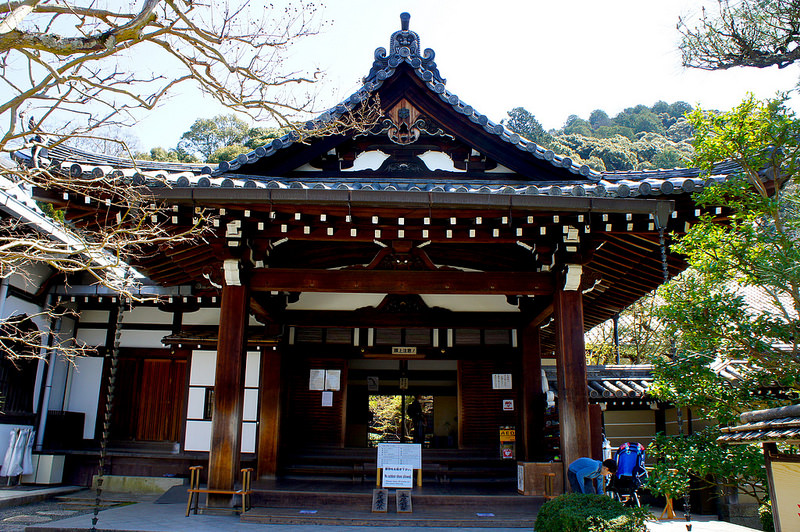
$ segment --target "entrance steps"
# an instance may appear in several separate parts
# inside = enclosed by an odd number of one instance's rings
[[[279,477],[288,480],[347,481],[359,484],[375,484],[377,472],[376,465],[376,450],[363,448],[340,448],[318,449],[296,451],[285,456]],[[422,455],[423,484],[432,483],[460,483],[511,482],[517,479],[516,461],[499,459],[497,451],[438,449],[424,449]]]
[[[539,508],[545,500],[538,498],[521,496],[516,493],[516,483],[498,482],[464,485],[425,484],[412,490],[412,513],[397,513],[394,490],[390,490],[388,513],[375,513],[371,511],[373,486],[348,483],[320,482],[259,481],[255,483],[252,499],[253,508],[240,516],[242,521],[269,524],[379,526],[404,526],[483,527],[532,528]]]

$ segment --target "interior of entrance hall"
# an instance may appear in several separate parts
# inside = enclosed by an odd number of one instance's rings
[[[346,445],[354,447],[373,446],[381,442],[396,442],[421,443],[428,448],[458,448],[458,435],[457,361],[443,360],[379,360],[358,359],[349,361],[348,382]]]

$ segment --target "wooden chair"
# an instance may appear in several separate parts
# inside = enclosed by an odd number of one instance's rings
[[[200,494],[238,495],[241,496],[241,512],[243,513],[251,508],[250,497],[252,492],[251,487],[251,482],[252,468],[245,468],[241,470],[242,478],[241,489],[228,490],[204,489],[200,488],[200,474],[203,466],[190,466],[190,484],[188,489],[189,499],[187,504],[186,517],[189,517],[193,502],[195,516],[198,512]],[[234,506],[233,511],[237,510]]]

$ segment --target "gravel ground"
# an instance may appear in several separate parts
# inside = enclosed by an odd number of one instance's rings
[[[56,497],[39,502],[4,508],[0,508],[0,532],[23,532],[27,526],[45,523],[70,517],[92,514],[94,509],[95,491],[85,490],[69,495]],[[112,508],[134,502],[128,494],[108,494],[102,497],[102,509]],[[152,497],[138,495],[135,500],[141,501]],[[102,512],[99,517],[102,522]]]

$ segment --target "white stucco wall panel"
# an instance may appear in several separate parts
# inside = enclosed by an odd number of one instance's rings
[[[191,420],[194,419],[202,419],[204,415],[206,388],[204,387],[190,387],[188,392],[187,405],[187,419]]]
[[[81,310],[80,313],[79,318],[81,322],[86,323],[107,324],[110,319],[110,312],[103,310]]]
[[[131,348],[163,348],[165,347],[161,340],[170,333],[169,331],[153,330],[123,330],[120,339],[120,346]]]
[[[213,387],[215,383],[216,355],[216,351],[196,350],[192,352],[190,375],[190,386],[202,386]]]
[[[79,328],[76,335],[76,339],[80,342],[83,342],[90,346],[104,346],[106,343],[107,330],[103,329],[99,329]]]
[[[173,320],[173,313],[169,312],[162,312],[158,307],[145,306],[141,306],[125,312],[123,319],[123,323],[127,325],[134,324],[154,324],[171,325]]]
[[[205,308],[197,310],[196,312],[184,313],[183,318],[183,325],[219,325],[220,308]]]
[[[248,352],[246,356],[246,369],[244,386],[248,388],[257,388],[259,385],[261,352]]]
[[[244,389],[243,421],[257,421],[258,415],[258,389]]]
[[[91,440],[94,436],[99,400],[103,363],[103,357],[80,357],[74,360],[74,364],[70,369],[70,377],[69,396],[66,402],[66,410],[72,412],[81,412],[85,414],[85,420],[83,438]]]
[[[211,444],[211,421],[187,421],[184,448],[185,451],[202,451],[209,452]]]
[[[257,423],[248,423],[246,422],[242,424],[242,431],[241,452],[246,453],[254,453],[256,449],[256,443]]]

